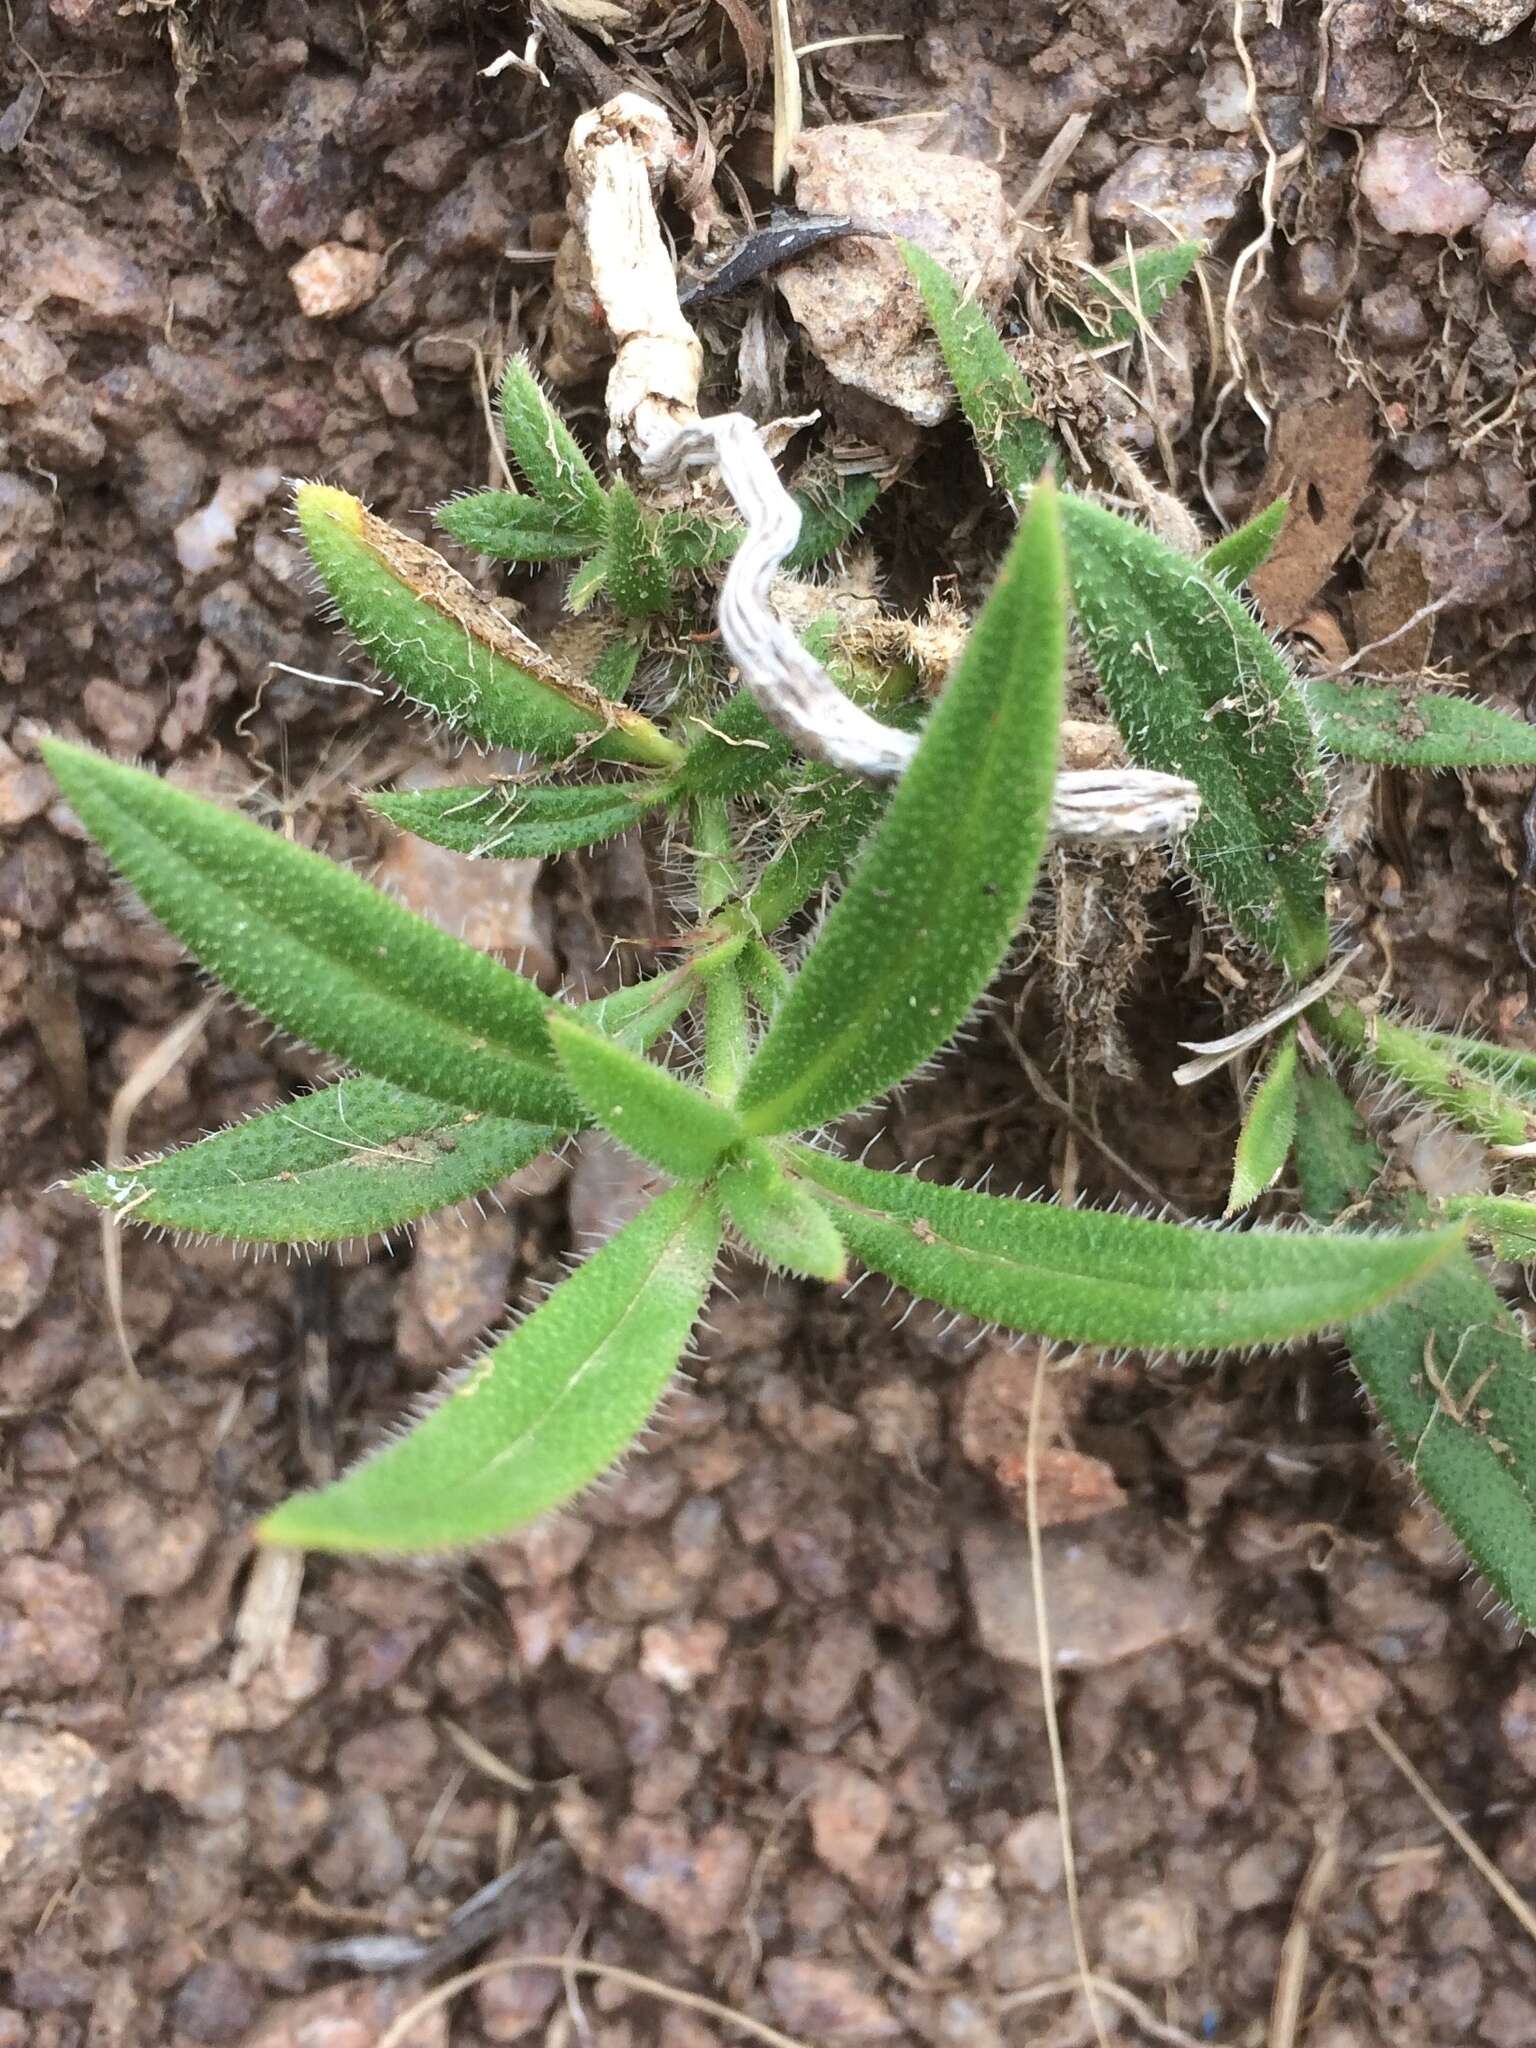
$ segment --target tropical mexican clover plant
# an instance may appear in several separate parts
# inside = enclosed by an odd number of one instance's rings
[[[439,516],[461,543],[516,562],[572,561],[571,608],[606,607],[607,643],[582,674],[533,645],[438,555],[387,526],[341,490],[305,484],[295,500],[307,547],[343,622],[403,695],[469,741],[537,758],[536,775],[369,799],[395,825],[481,858],[557,855],[662,814],[691,854],[695,889],[679,967],[596,1000],[557,999],[319,856],[155,777],[58,740],[45,751],[70,804],[149,907],[235,997],[354,1070],[350,1076],[163,1158],[82,1176],[77,1189],[120,1219],[242,1243],[320,1245],[392,1231],[477,1195],[584,1128],[605,1131],[664,1175],[666,1190],[445,1389],[439,1404],[333,1484],[289,1499],[260,1525],[273,1544],[418,1553],[494,1537],[569,1499],[613,1464],[643,1429],[683,1358],[727,1236],[771,1266],[836,1285],[854,1261],[944,1308],[1048,1340],[1189,1354],[1282,1343],[1339,1326],[1390,1427],[1504,1596],[1536,1613],[1536,1531],[1522,1474],[1536,1471],[1536,1414],[1469,1423],[1461,1396],[1489,1407],[1530,1383],[1518,1332],[1462,1246],[1464,1227],[1375,1189],[1378,1165],[1330,1075],[1301,1066],[1295,1026],[1284,1029],[1244,1129],[1234,1203],[1278,1177],[1296,1132],[1308,1211],[1349,1230],[1198,1227],[950,1188],[842,1158],[831,1128],[921,1070],[948,1044],[996,975],[1027,913],[1050,822],[1070,610],[1134,760],[1195,779],[1205,803],[1184,855],[1215,910],[1303,985],[1329,952],[1323,900],[1326,791],[1315,731],[1357,720],[1368,744],[1388,723],[1358,691],[1345,709],[1308,695],[1233,592],[1274,534],[1270,516],[1195,561],[1042,474],[1053,450],[1012,356],[930,260],[909,253],[989,469],[1021,510],[1017,534],[941,698],[922,718],[911,664],[847,645],[834,612],[812,613],[803,636],[853,698],[921,739],[893,792],[798,759],[746,694],[725,691],[696,624],[743,529],[711,503],[652,511],[622,481],[605,486],[521,362],[502,387],[502,425],[527,489],[463,498]],[[1536,1067],[1314,1002],[1314,1029],[1463,1109],[1475,1098],[1492,1136],[1536,1116]],[[802,476],[800,573],[847,538],[875,495],[872,484],[813,472]],[[847,877],[793,971],[784,928]],[[625,693],[664,656],[669,678],[651,715]],[[1423,723],[1456,756],[1458,706],[1436,699]],[[1180,274],[1166,260],[1137,295],[1142,317]],[[652,1056],[682,1041],[692,1065]],[[1467,1510],[1472,1481],[1497,1507]]]

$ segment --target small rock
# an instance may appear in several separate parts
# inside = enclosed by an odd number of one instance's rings
[[[257,1991],[243,1971],[230,1962],[214,1960],[197,1966],[183,1981],[171,2002],[170,2015],[174,2025],[196,2042],[212,2044],[234,2042],[249,2027],[257,2012]]]
[[[817,1857],[831,1869],[850,1878],[862,1871],[879,1845],[892,1816],[892,1797],[874,1780],[850,1766],[828,1763],[817,1773],[807,1805],[813,1842]]]
[[[333,1824],[321,1849],[311,1856],[309,1866],[318,1885],[326,1893],[349,1900],[386,1898],[402,1884],[409,1868],[410,1853],[394,1824],[388,1802],[375,1790],[348,1791],[337,1803]]]
[[[0,587],[14,582],[35,564],[57,525],[60,516],[57,499],[45,487],[12,472],[0,471]]]
[[[1397,0],[1403,16],[1413,27],[1483,44],[1497,43],[1508,36],[1536,11],[1536,0]]]
[[[141,1721],[137,1777],[143,1791],[166,1793],[192,1816],[211,1820],[228,1819],[237,1750],[220,1739],[247,1726],[248,1715],[242,1694],[222,1679],[198,1681],[165,1693]]]
[[[226,471],[220,478],[214,494],[207,504],[180,522],[174,529],[173,541],[180,564],[189,577],[199,576],[224,565],[235,543],[240,522],[267,503],[282,483],[282,473],[274,467]]]
[[[1116,1902],[1105,1914],[1100,1931],[1100,1950],[1106,1975],[1126,1979],[1135,1984],[1161,1984],[1173,1981],[1191,1966],[1196,1958],[1196,1915],[1190,1900],[1163,1887],[1153,1887],[1131,1898]]]
[[[704,1620],[682,1627],[654,1623],[641,1630],[640,1672],[677,1694],[690,1693],[701,1679],[713,1676],[718,1669],[728,1641],[727,1631],[719,1622]]]
[[[99,1676],[112,1619],[110,1601],[96,1580],[58,1561],[19,1555],[0,1564],[0,1695],[46,1698],[90,1684]]]
[[[181,1513],[167,1514],[162,1506],[147,1497],[120,1487],[88,1508],[81,1522],[87,1553],[106,1583],[119,1597],[164,1598],[186,1586],[199,1566],[218,1524],[212,1503],[199,1503]]]
[[[982,1851],[961,1851],[946,1864],[939,1887],[927,1904],[913,1939],[913,1955],[920,1969],[936,1975],[948,1972],[973,1959],[1001,1933],[1007,1917],[995,1889],[995,1868]]]
[[[272,2001],[258,2023],[245,2036],[240,2048],[374,2048],[390,2022],[421,1998],[421,1983],[414,1976],[399,1980],[366,1980],[346,1982],[306,1996]],[[440,2008],[414,2025],[398,2044],[398,2048],[449,2048],[447,2009]]]
[[[18,1927],[35,1921],[50,1892],[79,1874],[82,1839],[102,1809],[111,1782],[108,1767],[89,1744],[72,1734],[33,1728],[22,1722],[0,1720],[0,1924]]]
[[[497,2044],[515,2042],[541,2030],[562,1991],[560,1972],[516,1967],[490,1976],[475,1988],[474,1998],[480,2031],[486,2041]],[[531,1953],[560,1954],[566,1949],[575,1928],[570,1915],[556,1903],[543,1903],[532,1908],[513,1931],[502,1938],[487,1954],[487,1962],[512,1961]]]
[[[1496,277],[1505,277],[1519,267],[1536,274],[1536,208],[1522,208],[1500,202],[1491,205],[1477,227],[1489,272]]]
[[[34,319],[21,315],[13,315],[0,321],[0,406],[17,406],[33,401],[49,382],[63,373],[67,366],[65,356],[44,328]]]
[[[162,325],[165,310],[163,293],[143,268],[127,254],[122,240],[109,240],[82,230],[48,237],[24,281],[33,304],[52,297],[72,303],[77,324],[88,331],[156,330]]]
[[[762,1977],[777,2019],[788,2029],[817,2043],[879,2041],[900,2037],[907,2031],[861,1976],[844,1966],[785,1956],[765,1963]]]
[[[589,1586],[593,1612],[603,1620],[621,1622],[643,1621],[676,1612],[692,1595],[670,1555],[654,1540],[633,1533],[606,1540],[593,1562]]]
[[[491,1210],[487,1213],[447,1214],[426,1219],[417,1229],[414,1259],[403,1286],[397,1291],[397,1348],[402,1359],[416,1368],[454,1364],[497,1323],[505,1319],[520,1233],[515,1218]]]
[[[1011,284],[1015,265],[1015,225],[996,170],[972,160],[920,150],[867,127],[831,125],[803,133],[795,149],[797,205],[812,213],[845,214],[916,242],[967,283],[971,297],[988,311],[997,311]],[[810,348],[838,381],[889,405],[920,425],[936,425],[953,409],[953,388],[916,288],[893,240],[852,236],[805,256],[778,274],[780,288]]]
[[[1094,1524],[1043,1531],[1044,1572],[1050,1596],[1050,1631],[1056,1667],[1068,1669],[1104,1666],[1190,1632],[1204,1609],[1184,1556],[1163,1549],[1154,1524],[1124,1511]],[[1001,1660],[1039,1668],[1028,1537],[1022,1529],[987,1525],[971,1529],[964,1539],[963,1552],[969,1594],[982,1647]]]
[[[401,1794],[428,1780],[440,1749],[439,1738],[424,1716],[408,1715],[388,1720],[347,1738],[336,1751],[334,1770],[343,1784],[391,1794]]]
[[[1536,1680],[1522,1679],[1508,1694],[1500,1710],[1499,1723],[1505,1746],[1517,1766],[1530,1778],[1536,1779]]]
[[[314,320],[340,319],[366,303],[376,294],[384,274],[385,258],[369,250],[330,241],[308,251],[288,272],[303,317]]]
[[[123,452],[115,479],[140,526],[151,534],[169,530],[191,514],[205,482],[207,466],[204,456],[171,426],[156,426],[137,436]]]
[[[152,742],[160,714],[160,706],[144,692],[132,691],[105,677],[96,677],[87,683],[82,694],[82,706],[87,718],[111,749],[132,756],[144,752]]]
[[[1208,65],[1197,88],[1197,95],[1204,118],[1212,126],[1223,132],[1240,135],[1246,133],[1249,123],[1246,78],[1236,59],[1221,58]]]
[[[690,1948],[717,1935],[734,1920],[744,1896],[754,1860],[753,1842],[742,1830],[722,1824],[710,1829],[695,1842],[682,1820],[630,1817],[619,1824],[605,1862],[608,1880],[638,1904],[655,1914],[678,1940]]]
[[[57,786],[43,764],[12,759],[0,765],[0,830],[15,829],[41,814],[57,796]]]
[[[1389,232],[1450,237],[1475,224],[1489,207],[1489,193],[1475,176],[1442,167],[1439,144],[1433,133],[1409,133],[1384,129],[1373,135],[1359,163],[1358,186],[1382,228]]]
[[[1421,347],[1429,338],[1430,326],[1422,300],[1404,281],[1394,278],[1376,291],[1366,294],[1361,303],[1361,320],[1364,331],[1376,347],[1386,351],[1409,350]]]
[[[1324,88],[1323,116],[1330,124],[1341,127],[1375,127],[1387,118],[1402,98],[1409,81],[1408,64],[1395,46],[1399,25],[1390,0],[1338,0],[1330,15],[1327,71]]]
[[[535,894],[542,862],[535,859],[473,860],[403,832],[392,840],[374,878],[378,886],[473,946],[502,958],[522,973],[549,986],[559,980],[546,916]],[[415,787],[416,777],[401,777],[396,787]],[[439,787],[444,779],[437,773],[421,779]]]
[[[657,1171],[602,1133],[587,1132],[577,1140],[567,1199],[572,1241],[584,1253],[597,1249],[652,1201],[658,1188]]]
[[[1303,238],[1289,250],[1285,265],[1286,296],[1295,310],[1309,317],[1324,317],[1338,309],[1347,293],[1350,279],[1342,254],[1334,242],[1319,238]]]
[[[1023,1817],[1004,1836],[998,1850],[998,1861],[1004,1884],[1021,1884],[1042,1895],[1055,1891],[1063,1882],[1064,1866],[1060,1818],[1053,1810],[1040,1809]]]
[[[1127,224],[1145,235],[1159,233],[1162,239],[1214,242],[1234,216],[1245,192],[1258,173],[1258,160],[1250,150],[1193,150],[1146,144],[1135,150],[1101,187],[1094,203],[1095,218],[1102,223]]]

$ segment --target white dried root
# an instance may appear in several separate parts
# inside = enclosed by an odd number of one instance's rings
[[[567,150],[571,214],[584,256],[562,281],[577,307],[589,291],[589,310],[612,337],[616,353],[606,392],[611,452],[630,448],[646,476],[661,481],[699,464],[714,464],[748,531],[725,577],[719,612],[722,644],[767,719],[808,756],[870,781],[899,779],[916,752],[917,738],[885,726],[848,698],[776,615],[769,600],[773,580],[800,535],[800,511],[781,481],[757,424],[739,412],[701,419],[696,408],[703,352],[677,301],[675,273],[655,212],[655,195],[665,177],[683,168],[685,158],[665,111],[637,94],[624,93],[575,122]],[[1058,774],[1050,823],[1052,837],[1134,845],[1175,838],[1195,821],[1200,803],[1193,783],[1153,772],[1107,767]],[[575,367],[577,339],[561,330],[554,376]]]

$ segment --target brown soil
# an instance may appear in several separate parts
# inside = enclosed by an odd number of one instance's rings
[[[426,1980],[315,1959],[309,1945],[352,1935],[432,1935],[472,1892],[541,1842],[560,1839],[493,1952],[575,1951],[726,2000],[807,2041],[1086,2042],[1069,1934],[1016,1486],[1032,1365],[900,1301],[736,1278],[650,1448],[573,1516],[475,1559],[415,1570],[313,1560],[278,1662],[251,1675],[234,1662],[251,1515],[367,1438],[633,1195],[630,1170],[596,1144],[511,1189],[505,1211],[429,1227],[394,1259],[293,1267],[131,1239],[122,1254],[135,1373],[116,1354],[95,1219],[49,1183],[102,1150],[110,1101],[201,991],[54,801],[34,741],[52,728],[149,761],[347,859],[379,856],[351,787],[433,762],[429,740],[364,695],[268,668],[342,672],[269,471],[334,479],[403,523],[490,469],[473,364],[543,337],[549,252],[569,118],[604,87],[476,71],[527,33],[523,11],[441,0],[116,6],[115,0],[8,0],[0,73],[0,834],[0,1315],[7,1494],[0,1506],[0,1925],[8,1925],[0,2048],[148,2048],[158,2042],[366,2048]],[[1326,1843],[1300,2032],[1310,2048],[1536,2041],[1536,1954],[1360,1725],[1378,1712],[1518,1887],[1536,1885],[1536,1664],[1486,1605],[1370,1429],[1332,1352],[1189,1370],[1090,1360],[1053,1388],[1046,1553],[1087,1942],[1101,1972],[1143,2004],[1105,2013],[1119,2039],[1261,2043],[1304,1873]],[[1266,466],[1261,418],[1364,390],[1367,474],[1312,448],[1313,523],[1343,522],[1300,596],[1319,640],[1407,554],[1412,605],[1443,597],[1434,653],[1516,706],[1530,684],[1531,274],[1494,271],[1477,239],[1386,233],[1359,201],[1355,165],[1378,124],[1439,131],[1502,203],[1531,205],[1536,59],[1526,30],[1490,47],[1411,27],[1386,0],[1331,3],[1247,26],[1265,122],[1282,157],[1276,263],[1239,305],[1254,404],[1221,389],[1196,295],[1175,310],[1158,402],[1173,486],[1230,514],[1245,510]],[[1036,218],[1061,228],[1145,145],[1236,149],[1230,21],[1178,0],[1064,11],[994,0],[873,7],[801,9],[801,37],[902,32],[815,60],[810,122],[930,109],[936,145],[1000,164],[1015,199],[1069,114],[1089,125]],[[883,1153],[1000,1181],[1219,1210],[1237,1112],[1229,1080],[1179,1098],[1162,1077],[1249,966],[1199,952],[1182,899],[1163,889],[1122,1017],[1141,1078],[1105,1079],[1085,1042],[1066,1061],[1044,953],[1013,982],[967,1052],[891,1112]],[[1534,1043],[1510,902],[1525,781],[1390,791],[1347,903],[1415,1001]],[[642,848],[467,886],[458,866],[391,849],[391,884],[557,980],[666,929]],[[415,2032],[416,2046],[541,2039],[702,2048],[730,2031],[618,1984],[535,1972],[501,1976]],[[132,1148],[159,1148],[283,1098],[321,1066],[219,1006],[133,1116]],[[732,24],[758,9],[645,7],[605,54],[736,121],[722,158],[752,183],[768,146]],[[382,289],[335,325],[302,318],[286,272],[305,250],[336,240],[386,259]],[[1252,185],[1214,205],[1213,309],[1260,219]],[[943,570],[916,519],[879,527],[914,595]],[[207,559],[181,525],[224,481],[239,533]],[[983,484],[950,429],[916,471]]]

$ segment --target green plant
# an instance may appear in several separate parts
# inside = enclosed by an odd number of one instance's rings
[[[620,1456],[651,1415],[686,1347],[726,1234],[770,1265],[835,1284],[851,1258],[950,1309],[1061,1341],[1198,1353],[1292,1339],[1369,1316],[1459,1256],[1462,1226],[1374,1232],[1218,1231],[951,1189],[845,1161],[814,1134],[915,1074],[949,1042],[997,972],[1028,908],[1051,819],[1068,624],[1064,539],[1085,515],[1046,484],[1034,488],[992,593],[894,791],[876,789],[796,757],[747,695],[726,696],[679,626],[714,594],[699,572],[740,545],[740,527],[709,506],[657,513],[595,475],[523,365],[512,366],[502,398],[507,440],[531,490],[459,501],[442,515],[454,533],[522,560],[573,560],[576,604],[606,606],[609,639],[586,674],[551,659],[434,554],[321,485],[298,491],[299,523],[342,619],[403,694],[473,740],[521,748],[546,764],[534,779],[373,799],[384,816],[444,844],[491,857],[585,846],[653,812],[671,818],[692,852],[695,899],[675,970],[591,1003],[558,999],[397,906],[330,862],[150,775],[56,740],[46,755],[73,808],[153,911],[238,998],[360,1073],[160,1160],[83,1175],[79,1192],[123,1219],[246,1242],[324,1243],[398,1228],[489,1186],[573,1132],[599,1127],[651,1164],[672,1184],[466,1372],[413,1428],[325,1489],[295,1496],[262,1524],[268,1541],[346,1550],[422,1551],[491,1537],[568,1498]],[[914,667],[871,657],[811,595],[805,635],[850,693],[892,723],[912,727]],[[811,480],[808,556],[846,535],[868,492]],[[1288,934],[1299,961],[1316,953],[1300,860],[1253,928]],[[773,944],[787,922],[843,874],[846,882],[795,972]],[[692,1072],[645,1057],[679,1025],[692,1031]],[[623,694],[659,658],[667,664],[653,716]],[[1269,792],[1232,768],[1233,801],[1261,808]]]
[[[1074,615],[1085,652],[1134,761],[1187,774],[1200,788],[1204,814],[1181,850],[1207,906],[1279,965],[1299,994],[1276,1012],[1273,1039],[1250,1096],[1237,1146],[1229,1214],[1244,1209],[1281,1177],[1294,1150],[1305,1212],[1349,1242],[1362,1229],[1434,1230],[1455,1217],[1507,1258],[1536,1259],[1536,1205],[1529,1173],[1536,1153],[1536,1058],[1388,1015],[1312,981],[1329,954],[1325,846],[1330,820],[1324,754],[1399,768],[1477,768],[1536,764],[1536,730],[1490,707],[1436,691],[1300,676],[1240,600],[1240,586],[1274,546],[1286,507],[1274,504],[1195,560],[1085,500],[1062,499]],[[1394,1443],[1497,1592],[1528,1626],[1536,1625],[1536,1367],[1520,1326],[1468,1253],[1462,1250],[1381,1312],[1345,1324],[1348,1352]],[[991,325],[923,251],[906,250],[985,465],[1015,506],[1027,508],[1055,451],[1025,377]],[[1325,1058],[1366,1097],[1390,1087],[1483,1139],[1509,1188],[1434,1205],[1404,1190]]]

